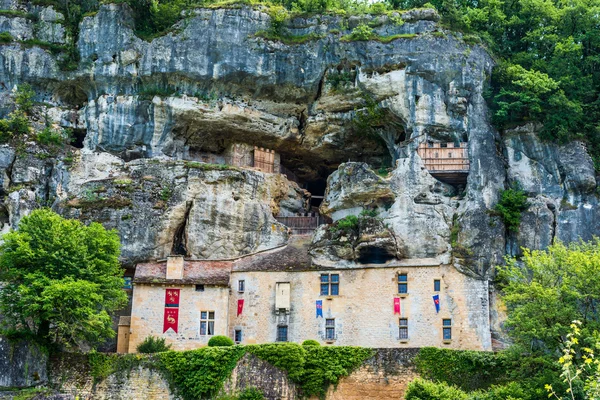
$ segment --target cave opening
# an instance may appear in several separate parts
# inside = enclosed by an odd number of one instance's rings
[[[396,257],[384,249],[377,247],[365,247],[367,248],[361,249],[358,261],[363,264],[383,264],[395,258]]]
[[[76,148],[81,149],[84,147],[84,142],[87,134],[87,130],[85,129],[72,129],[72,134],[70,142],[71,145]]]
[[[192,206],[192,202],[187,202],[185,214],[183,220],[176,230],[173,238],[173,242],[171,251],[171,255],[176,255],[187,256],[188,254],[187,245],[187,239],[186,228]]]
[[[311,208],[318,208],[321,204],[323,200],[327,184],[326,178],[319,178],[312,181],[305,182],[305,189],[311,193]]]

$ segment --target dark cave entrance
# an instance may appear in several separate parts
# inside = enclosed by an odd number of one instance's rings
[[[367,247],[360,250],[358,261],[362,264],[383,264],[395,258],[396,257],[384,249],[377,247]]]
[[[304,188],[311,193],[311,208],[314,207],[318,208],[321,204],[323,200],[327,184],[326,178],[320,178],[316,180],[310,181],[305,183]]]
[[[84,141],[86,137],[87,133],[87,129],[73,129],[71,138],[70,143],[73,147],[80,149],[84,148]]]

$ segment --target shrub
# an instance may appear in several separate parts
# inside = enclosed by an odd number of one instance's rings
[[[495,210],[502,219],[507,229],[512,232],[518,232],[521,220],[521,216],[523,211],[527,210],[528,206],[526,193],[519,189],[518,185],[516,185],[512,188],[502,191],[499,201],[495,207]]]
[[[137,347],[137,351],[140,353],[155,353],[164,352],[170,350],[171,346],[165,343],[166,339],[164,338],[160,338],[152,336],[147,336]]]
[[[314,340],[305,340],[302,344],[302,346],[320,346],[320,343],[318,341]]]
[[[40,144],[47,145],[56,145],[60,146],[64,144],[64,138],[62,134],[48,127],[47,127],[36,135],[36,139]]]
[[[13,39],[12,35],[8,32],[1,32],[0,35],[0,43],[3,44],[9,43],[13,41]]]
[[[469,395],[454,386],[450,386],[444,383],[436,383],[418,378],[409,384],[405,395],[405,400],[467,400]]]
[[[218,335],[213,337],[208,341],[208,346],[211,347],[229,346],[233,346],[234,344],[233,340],[226,336]]]
[[[377,217],[379,213],[377,209],[363,209],[360,214],[361,217],[373,217],[373,218]]]
[[[10,114],[8,119],[9,127],[13,135],[17,134],[24,135],[30,133],[30,126],[28,118],[22,110],[16,110]]]
[[[17,88],[15,99],[16,104],[18,105],[20,109],[24,111],[25,113],[29,113],[32,109],[34,104],[33,100],[35,93],[32,88],[29,84],[20,84]]]
[[[336,222],[329,228],[331,232],[336,233],[341,231],[346,234],[350,234],[353,231],[358,228],[358,217],[354,215],[349,215],[341,219]]]
[[[254,387],[249,387],[251,388],[247,388],[241,392],[238,396],[238,400],[264,400],[265,398],[262,392],[258,389]]]
[[[360,24],[352,30],[351,34],[345,37],[344,40],[357,41],[366,41],[371,39],[375,36],[372,28],[365,24]]]
[[[422,348],[415,360],[419,374],[424,378],[456,386],[463,390],[473,390],[486,388],[493,384],[502,383],[506,378],[507,370],[504,354],[479,351],[461,351],[446,349],[439,349],[431,347]]]

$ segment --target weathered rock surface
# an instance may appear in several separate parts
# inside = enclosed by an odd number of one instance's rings
[[[487,279],[505,254],[518,254],[520,246],[543,248],[557,238],[566,241],[588,239],[600,231],[596,177],[592,163],[581,143],[559,146],[539,141],[530,125],[501,136],[490,126],[482,89],[494,63],[483,47],[466,45],[459,35],[442,30],[434,10],[413,10],[402,14],[403,25],[383,15],[374,29],[379,36],[406,35],[390,42],[339,40],[359,24],[373,22],[373,16],[343,18],[338,16],[296,18],[286,25],[290,35],[320,34],[319,38],[292,45],[262,38],[260,32],[270,28],[269,15],[257,8],[199,9],[171,33],[147,43],[136,36],[131,11],[126,5],[104,4],[96,15],[84,18],[76,44],[82,59],[76,71],[61,71],[58,57],[45,49],[16,42],[0,46],[0,80],[9,90],[26,81],[34,86],[37,101],[49,104],[36,110],[39,127],[45,114],[54,125],[72,129],[81,143],[54,153],[31,141],[0,147],[1,193],[0,221],[4,230],[16,226],[21,216],[45,204],[68,216],[97,221],[120,231],[124,262],[129,263],[179,252],[198,258],[229,258],[286,244],[287,230],[272,217],[310,212],[309,193],[280,176],[202,164],[197,161],[223,162],[234,142],[274,149],[281,155],[281,163],[309,187],[328,184],[320,211],[335,220],[375,208],[381,221],[349,238],[346,244],[321,227],[314,237],[313,255],[322,261],[348,263],[373,258],[373,251],[388,257],[439,259],[478,279]],[[432,177],[416,149],[425,139],[440,142],[467,141],[470,169],[466,184],[451,186]],[[36,14],[41,24],[37,27],[24,17],[0,16],[0,31],[7,31],[20,40],[31,38],[62,44],[66,39],[61,15],[51,8],[4,0],[1,6]],[[517,236],[508,233],[493,210],[501,191],[517,180],[528,193],[530,205]],[[0,111],[5,114],[14,109],[11,90],[0,91]],[[375,108],[378,112],[367,133],[355,122]],[[382,167],[393,169],[385,179],[372,172]]]
[[[35,386],[47,383],[47,366],[48,358],[47,351],[42,349],[34,343],[23,340],[12,341],[3,336],[0,336],[0,389],[13,388],[22,388]]]

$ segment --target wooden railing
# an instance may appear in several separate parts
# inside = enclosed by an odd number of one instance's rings
[[[286,226],[291,229],[293,234],[309,234],[318,228],[318,226],[324,223],[324,219],[320,215],[316,214],[317,215],[313,214],[309,216],[284,216],[286,217],[278,216],[274,218],[278,221]]]
[[[460,172],[468,172],[470,167],[469,163],[467,143],[462,142],[457,146],[453,143],[430,143],[421,143],[418,148],[417,152],[424,162],[429,172],[449,172],[453,171]]]

